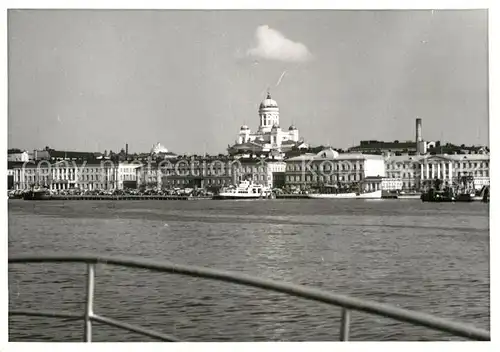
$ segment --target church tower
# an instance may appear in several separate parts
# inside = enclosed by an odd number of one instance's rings
[[[259,128],[259,132],[267,133],[271,132],[272,127],[275,125],[279,125],[279,108],[276,101],[272,99],[270,94],[268,91],[266,99],[262,101],[259,107],[259,115],[260,121]]]

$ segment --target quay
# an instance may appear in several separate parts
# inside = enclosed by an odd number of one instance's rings
[[[190,200],[211,199],[211,196],[201,196],[193,197],[182,195],[51,195],[50,198],[52,200]]]
[[[277,194],[276,197],[276,199],[303,199],[308,197],[308,195],[306,194]]]

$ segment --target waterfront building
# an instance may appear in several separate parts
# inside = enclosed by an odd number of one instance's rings
[[[235,173],[235,181],[240,182],[244,180],[250,180],[254,183],[274,188],[282,188],[285,184],[286,162],[279,158],[275,158],[269,157],[265,158],[247,157],[236,159],[234,171]]]
[[[269,92],[266,99],[261,102],[258,112],[259,116],[259,126],[256,132],[252,132],[250,128],[246,125],[242,125],[236,141],[233,145],[228,147],[228,152],[230,155],[247,154],[266,155],[273,150],[282,153],[297,148],[306,148],[307,144],[299,138],[299,131],[293,124],[286,130],[282,130],[280,126],[280,114],[278,105],[276,101],[272,99]]]
[[[243,180],[251,180],[255,183],[273,187],[283,187],[286,164],[282,159],[247,157],[236,158],[228,155],[208,156],[202,156],[180,157],[173,159],[150,162],[136,169],[138,187],[145,188],[195,188],[216,189],[237,184]]]
[[[460,178],[464,176],[472,176],[474,181],[474,187],[479,190],[484,186],[490,184],[489,165],[489,154],[454,154],[430,155],[428,154],[419,156],[401,155],[402,156],[391,155],[386,158],[386,168],[388,177],[401,179],[402,183],[402,189],[408,191],[422,190],[431,187],[436,178],[443,180],[447,184],[451,185],[459,183]]]
[[[137,180],[137,169],[143,167],[142,163],[138,162],[126,162],[118,164],[116,169],[117,173],[116,178],[117,182],[116,187],[118,189],[137,188],[138,181]]]
[[[330,148],[328,148],[316,154],[310,153],[291,158],[286,160],[285,182],[287,186],[294,188],[308,189],[314,187],[342,185],[348,185],[352,186],[359,185],[365,190],[376,190],[381,189],[381,182],[383,177],[385,177],[385,165],[383,156],[355,153],[340,153]]]
[[[220,188],[234,183],[234,178],[231,166],[234,159],[228,156],[221,155],[217,156],[206,156],[178,157],[174,159],[161,160],[148,163],[137,169],[137,178],[139,187],[152,188]]]
[[[170,187],[207,188],[212,188],[212,189],[224,187],[234,183],[234,177],[232,163],[234,159],[228,156],[221,155],[217,156],[207,156],[193,156],[189,158],[180,158],[171,163],[166,163],[167,167],[165,168],[164,179],[166,185]]]
[[[14,189],[28,189],[34,187],[45,187],[54,190],[66,190],[78,188],[85,190],[111,190],[117,188],[119,184],[118,181],[119,169],[118,165],[109,161],[99,162],[91,162],[67,161],[65,160],[52,163],[46,160],[37,163],[31,162],[18,165],[13,169],[14,175]]]
[[[158,188],[162,188],[162,174],[160,170],[156,161],[148,161],[150,162],[144,163],[135,169],[136,175],[136,188],[145,188],[149,189]]]

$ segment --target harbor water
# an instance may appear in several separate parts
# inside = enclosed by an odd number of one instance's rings
[[[299,284],[424,312],[489,330],[489,207],[482,203],[424,203],[413,200],[361,200],[177,201],[61,201],[37,202],[9,200],[9,255],[75,252],[132,256],[214,268]],[[191,341],[337,341],[339,336],[340,309],[283,294],[207,280],[98,264],[96,271],[95,313],[147,327]],[[85,264],[18,264],[9,266],[9,308],[83,312],[85,295]],[[366,341],[395,340],[461,340],[447,334],[362,313],[352,312],[351,339]],[[9,321],[9,341],[82,341],[83,322],[49,318],[11,317]],[[152,341],[148,338],[96,323],[93,328],[94,341]]]

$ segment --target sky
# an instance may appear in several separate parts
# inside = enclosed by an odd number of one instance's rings
[[[295,123],[303,139],[310,144],[345,148],[359,144],[360,140],[415,140],[415,118],[422,118],[424,139],[471,145],[488,145],[488,24],[486,10],[390,10],[386,11],[310,10],[280,11],[239,10],[228,11],[118,10],[10,10],[8,14],[8,147],[31,150],[47,146],[62,150],[93,151],[119,151],[128,143],[130,152],[148,152],[155,143],[159,142],[175,153],[224,153],[229,145],[235,142],[241,125],[246,124],[254,131],[259,126],[258,107],[269,89],[280,108],[280,126],[284,129]]]

